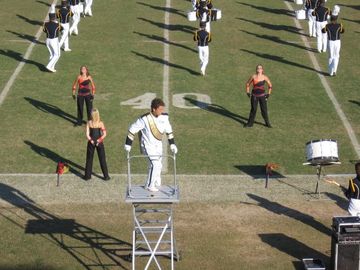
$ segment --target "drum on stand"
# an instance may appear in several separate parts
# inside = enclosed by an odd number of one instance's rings
[[[303,5],[303,0],[294,0],[295,3],[299,5]]]
[[[318,140],[313,140],[306,143],[306,155],[307,161],[313,164],[328,164],[333,162],[337,162],[339,161],[338,152],[337,142],[336,140],[326,139],[322,139]]]
[[[197,20],[196,16],[196,12],[194,11],[190,11],[187,13],[187,17],[189,21],[196,21]]]
[[[220,20],[222,17],[222,13],[220,9],[216,9],[214,8],[211,10],[212,14],[211,19],[214,21]]]
[[[301,9],[302,10],[296,10],[295,13],[297,19],[300,20],[305,20],[306,18],[306,14],[305,10]]]

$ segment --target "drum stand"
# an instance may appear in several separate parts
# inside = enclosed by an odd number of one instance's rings
[[[163,185],[159,187],[159,191],[151,192],[144,188],[144,186],[132,185],[131,180],[130,163],[131,159],[139,157],[146,158],[150,156],[134,156],[130,157],[128,153],[128,185],[125,202],[132,204],[133,219],[134,225],[132,236],[132,252],[131,256],[132,264],[132,270],[136,270],[136,257],[149,256],[144,269],[148,270],[152,262],[156,265],[157,269],[162,270],[159,261],[159,256],[166,256],[170,258],[170,269],[174,270],[174,259],[179,260],[180,258],[179,253],[177,252],[174,234],[173,211],[173,203],[179,203],[179,191],[176,176],[176,155],[170,156],[174,161],[174,180],[173,185]]]

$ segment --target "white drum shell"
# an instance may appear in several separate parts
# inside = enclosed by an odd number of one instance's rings
[[[299,5],[303,5],[303,0],[294,0],[295,3]]]
[[[300,20],[305,20],[306,18],[306,14],[305,10],[301,9],[303,10],[296,10],[295,13],[297,19]]]
[[[317,140],[315,141],[311,141],[306,144],[306,152],[307,156],[306,157],[308,162],[315,163],[319,163],[336,162],[339,160],[338,156],[338,152],[337,141],[333,140]]]
[[[189,13],[188,11],[187,17],[189,21],[196,21],[197,20],[196,16],[196,12],[194,11],[190,11]]]
[[[216,20],[220,20],[222,17],[222,11],[219,9],[214,9],[212,10],[216,10]]]

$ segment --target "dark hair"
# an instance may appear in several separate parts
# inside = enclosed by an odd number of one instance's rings
[[[355,169],[359,168],[360,166],[360,162],[357,162],[355,165]]]
[[[151,110],[153,110],[159,108],[161,106],[165,106],[165,104],[163,100],[159,98],[156,98],[152,100],[151,105]]]
[[[87,66],[84,65],[80,67],[80,75],[82,75],[82,71],[81,71],[84,66],[86,69],[86,76],[89,76],[90,75],[89,70],[87,67]]]

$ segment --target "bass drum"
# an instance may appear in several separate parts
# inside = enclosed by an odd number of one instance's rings
[[[196,21],[197,20],[196,13],[195,11],[191,11],[187,13],[187,17],[189,21]]]
[[[306,18],[306,14],[305,10],[301,9],[302,10],[296,10],[295,13],[297,19],[300,20],[305,20]]]
[[[336,140],[328,139],[322,139],[318,140],[313,140],[306,143],[306,157],[308,162],[315,164],[324,164],[332,162],[337,162],[339,161],[338,152],[337,142]]]

